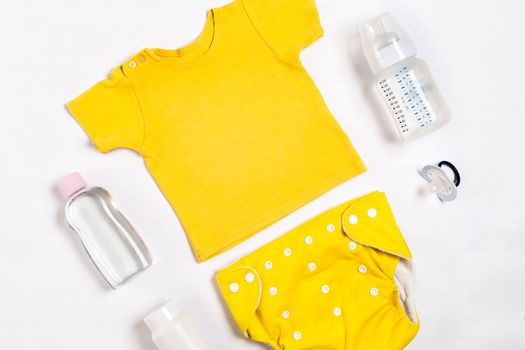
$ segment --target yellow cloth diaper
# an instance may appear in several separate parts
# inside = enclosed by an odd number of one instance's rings
[[[402,349],[414,338],[419,329],[419,322],[413,301],[412,267],[411,254],[396,223],[385,195],[379,191],[367,195],[340,205],[316,217],[219,272],[216,277],[221,291],[239,328],[248,338],[269,344],[276,349],[328,349],[333,350],[354,349]]]

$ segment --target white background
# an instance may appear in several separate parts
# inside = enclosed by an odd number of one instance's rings
[[[303,53],[303,60],[329,105],[369,168],[368,172],[342,185],[221,256],[201,264],[196,264],[178,220],[145,168],[139,156],[123,149],[104,155],[97,152],[75,120],[65,111],[63,104],[99,80],[113,68],[144,47],[176,48],[192,41],[202,30],[206,9],[227,3],[222,1],[51,0],[47,1],[17,1],[0,4],[0,99],[1,103],[0,172],[0,349],[154,350],[147,329],[139,321],[149,310],[171,296],[192,315],[215,348],[225,350],[265,348],[240,337],[231,322],[212,279],[217,270],[335,204],[379,188],[387,193],[418,267],[417,301],[423,326],[409,349],[523,349],[525,345],[525,165],[524,24],[525,2],[517,0],[350,1],[346,0],[317,0],[326,36]],[[453,122],[441,130],[415,142],[399,143],[389,116],[367,85],[371,77],[362,55],[356,29],[364,22],[383,11],[391,11],[410,33],[422,58],[427,60],[453,114]],[[63,201],[53,187],[59,178],[74,170],[81,171],[90,183],[108,188],[121,209],[143,235],[157,259],[156,265],[116,292],[107,288],[63,219]],[[418,174],[418,167],[444,159],[455,162],[463,176],[459,198],[453,203],[441,204],[435,196],[422,194],[423,181]]]

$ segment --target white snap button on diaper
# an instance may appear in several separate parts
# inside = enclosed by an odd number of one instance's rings
[[[358,219],[357,215],[353,214],[349,216],[349,220],[350,224],[354,225],[358,223]]]
[[[239,285],[236,283],[232,283],[229,285],[229,289],[231,293],[237,293],[239,290]]]
[[[357,244],[353,241],[349,242],[348,245],[349,249],[354,250],[357,248]]]
[[[290,248],[286,248],[285,250],[284,248],[283,254],[288,257],[289,256],[292,254],[292,250]]]
[[[135,61],[130,61],[128,64],[129,67],[133,69],[134,68],[138,65],[137,64]]]
[[[370,218],[375,218],[377,215],[377,210],[374,208],[370,208],[367,213]]]
[[[342,312],[340,308],[338,307],[337,307],[333,309],[333,315],[337,317],[341,316]]]
[[[371,288],[370,290],[370,294],[375,297],[376,296],[377,296],[379,292],[378,293],[378,289],[374,287],[375,288]]]
[[[310,262],[308,265],[308,269],[311,271],[314,271],[316,268],[316,264],[314,262]]]
[[[276,287],[270,287],[269,289],[269,293],[274,296],[277,295],[278,291]]]
[[[296,340],[300,340],[302,337],[302,336],[301,332],[297,331],[296,330],[293,334],[293,338]]]
[[[266,261],[264,265],[265,269],[269,270],[272,269],[273,265],[271,261]]]
[[[288,310],[284,310],[286,311],[283,311],[281,315],[283,319],[288,319],[290,316],[290,312]]]
[[[366,273],[367,269],[366,266],[362,265],[360,265],[358,269],[359,272],[362,273]]]
[[[321,288],[322,293],[324,294],[328,294],[330,291],[330,287],[327,285],[323,285]]]
[[[245,278],[246,282],[251,283],[255,280],[255,277],[253,273],[247,273],[245,276]]]
[[[326,228],[328,232],[333,232],[335,230],[335,226],[332,224],[328,224]]]
[[[305,243],[309,245],[313,243],[313,238],[311,236],[307,236],[307,238],[306,236],[304,240],[305,242]]]

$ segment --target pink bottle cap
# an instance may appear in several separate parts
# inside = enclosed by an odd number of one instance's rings
[[[75,172],[64,177],[59,181],[57,185],[62,195],[66,198],[70,197],[72,195],[87,186],[87,184],[85,180],[80,173]]]

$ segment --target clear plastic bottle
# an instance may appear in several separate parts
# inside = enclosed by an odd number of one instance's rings
[[[375,77],[375,85],[386,104],[394,120],[399,133],[403,139],[415,139],[435,130],[449,122],[451,118],[449,109],[437,87],[426,63],[416,57],[417,51],[413,43],[404,30],[395,20],[391,14],[385,12],[359,29],[364,52],[370,67]]]
[[[169,301],[158,307],[145,317],[143,320],[152,332],[152,338],[154,342],[159,350],[211,350],[211,347],[191,317],[179,308],[173,300]]]
[[[110,286],[115,289],[142,271],[148,268],[153,262],[151,255],[145,244],[137,232],[129,222],[114,205],[111,196],[105,189],[98,187],[87,188],[86,182],[79,173],[73,173],[63,178],[58,184],[60,192],[68,199],[65,209],[65,218],[68,223],[76,232],[89,256]]]

